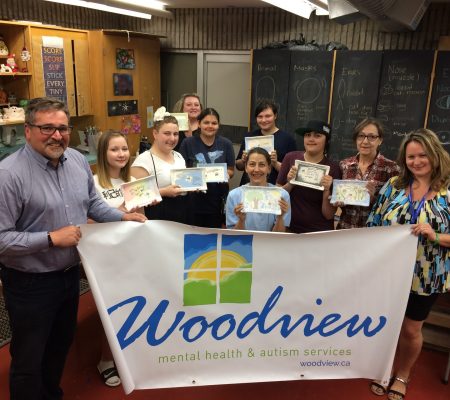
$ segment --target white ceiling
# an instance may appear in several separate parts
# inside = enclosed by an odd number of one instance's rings
[[[164,3],[167,4],[167,8],[216,8],[239,7],[268,7],[271,5],[260,0],[160,0]],[[450,0],[431,0],[431,2],[436,3],[445,3],[450,2]]]
[[[164,3],[167,4],[166,8],[216,8],[239,7],[266,7],[271,5],[260,0],[160,0]]]

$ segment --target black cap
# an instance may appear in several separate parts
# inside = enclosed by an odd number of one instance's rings
[[[304,136],[306,133],[315,132],[323,134],[328,138],[326,139],[330,139],[331,135],[331,126],[323,121],[312,120],[307,123],[306,127],[298,128],[295,132],[300,135]]]

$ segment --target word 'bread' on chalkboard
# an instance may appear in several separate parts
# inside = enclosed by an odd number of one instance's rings
[[[308,120],[316,120],[327,121],[328,117],[328,108],[330,93],[333,58],[333,53],[324,51],[294,51],[291,56],[290,71],[289,75],[290,79],[288,97],[287,127],[287,131],[293,133],[297,128],[306,126]],[[300,144],[303,145],[303,139]]]
[[[446,149],[450,152],[450,51],[440,51],[438,53],[435,71],[435,77],[433,85],[427,124],[427,127],[436,133]]]
[[[335,72],[332,101],[332,113],[331,117],[332,135],[330,147],[330,157],[335,160],[343,159],[356,154],[356,147],[352,137],[354,128],[363,118],[374,116],[376,109],[377,96],[378,92],[379,73],[382,57],[382,52],[378,51],[343,51],[336,54]]]
[[[257,128],[255,119],[253,118],[256,106],[261,100],[269,100],[275,103],[278,108],[278,115],[276,123],[277,127],[283,130],[286,128],[287,100],[287,96],[289,83],[289,69],[291,53],[285,50],[253,50],[252,81],[252,103],[251,112],[252,120],[251,124],[253,129]]]
[[[384,51],[383,56],[382,72],[380,80],[376,118],[377,116],[385,126],[384,138],[381,150],[386,157],[396,159],[399,147],[402,140],[409,132],[424,126],[427,102],[433,62],[433,51]]]

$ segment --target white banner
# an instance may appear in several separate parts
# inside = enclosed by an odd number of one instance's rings
[[[354,378],[371,378],[388,379],[409,292],[416,253],[417,240],[406,226],[346,230],[301,235],[265,233],[197,228],[165,221],[149,221],[144,224],[130,222],[84,225],[78,249],[127,394],[136,389],[307,379]]]

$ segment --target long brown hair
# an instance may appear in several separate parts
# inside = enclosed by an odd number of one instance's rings
[[[112,138],[120,137],[124,138],[128,146],[128,141],[126,136],[120,132],[114,131],[106,131],[99,137],[97,149],[97,171],[98,181],[101,187],[106,188],[112,188],[111,178],[108,171],[109,165],[107,159],[107,154],[109,143]],[[120,178],[125,182],[129,182],[131,178],[130,176],[131,156],[125,166],[121,169],[120,174]]]
[[[406,165],[406,148],[409,143],[416,142],[422,146],[430,162],[432,170],[431,181],[430,185],[433,191],[438,191],[443,187],[448,187],[450,180],[450,157],[435,133],[428,129],[422,128],[411,132],[403,139],[400,148],[397,162],[400,167],[400,174],[395,183],[396,188],[401,189],[406,188],[410,183],[414,177]]]

